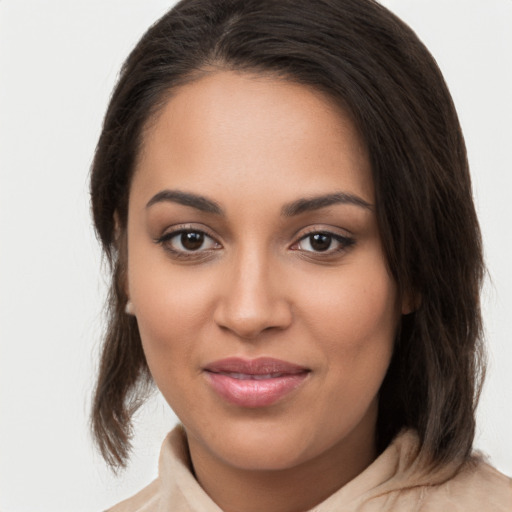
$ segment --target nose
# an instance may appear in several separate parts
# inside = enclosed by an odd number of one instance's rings
[[[283,281],[279,279],[279,270],[276,266],[271,264],[270,258],[252,251],[247,251],[245,255],[241,254],[234,262],[230,262],[229,267],[222,279],[221,293],[214,312],[214,320],[219,327],[229,330],[240,338],[248,340],[257,338],[263,331],[276,330],[282,330],[288,327],[292,321],[292,311],[290,302],[286,297]]]

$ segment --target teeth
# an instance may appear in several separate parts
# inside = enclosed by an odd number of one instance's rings
[[[229,377],[240,380],[262,380],[280,377],[283,374],[279,373],[259,374],[256,375],[252,374],[237,373],[233,373],[229,372],[231,373],[226,373]]]
[[[258,375],[253,375],[254,380],[262,380],[266,379],[275,378],[281,376],[281,374],[273,373],[274,374]]]
[[[246,374],[238,373],[228,373],[227,375],[235,379],[244,380],[246,380],[250,378],[250,376]]]

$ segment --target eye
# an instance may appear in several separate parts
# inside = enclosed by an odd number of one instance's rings
[[[328,232],[314,232],[308,234],[302,238],[294,245],[294,249],[307,252],[320,253],[325,253],[329,254],[338,252],[346,249],[356,242],[353,238],[347,237],[341,235]]]
[[[189,254],[200,253],[220,248],[220,244],[203,231],[195,229],[179,229],[167,233],[155,241],[164,246],[165,249],[173,253],[185,256]]]

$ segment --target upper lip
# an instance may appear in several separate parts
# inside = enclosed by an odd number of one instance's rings
[[[297,374],[309,371],[306,367],[278,359],[267,357],[263,357],[255,359],[244,359],[236,357],[231,357],[212,362],[205,366],[203,370],[215,373],[234,373],[250,375],[267,375],[271,374],[280,375],[290,375]]]

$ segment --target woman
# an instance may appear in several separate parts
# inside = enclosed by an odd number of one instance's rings
[[[154,381],[183,424],[163,442],[159,480],[113,510],[409,510],[476,510],[493,503],[491,510],[509,510],[512,505],[512,482],[472,455],[474,412],[483,372],[479,294],[483,273],[480,236],[473,202],[463,139],[451,99],[435,62],[410,29],[374,1],[301,1],[187,0],[180,3],[148,31],[127,60],[109,106],[93,165],[91,187],[95,225],[113,270],[109,328],[105,339],[93,413],[93,429],[103,455],[112,466],[124,465],[129,451],[130,417]]]

